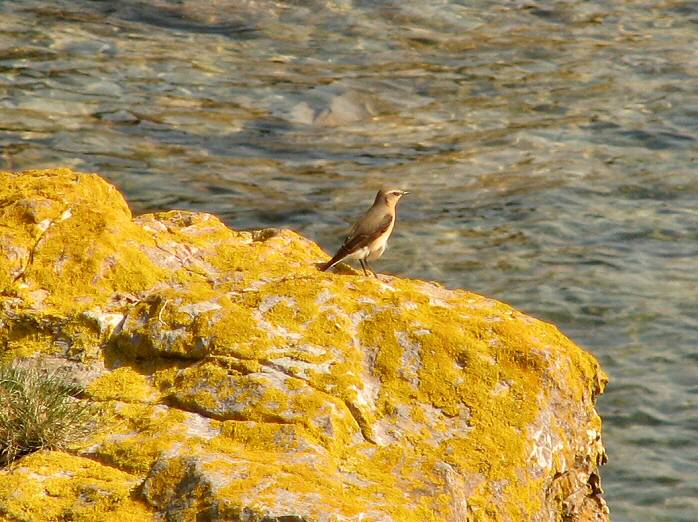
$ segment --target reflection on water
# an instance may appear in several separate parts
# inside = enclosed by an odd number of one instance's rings
[[[378,269],[463,287],[504,300],[556,324],[599,357],[614,380],[601,404],[610,463],[604,471],[604,484],[615,521],[694,521],[698,511],[697,406],[698,388],[698,179],[696,165],[698,130],[698,4],[688,1],[586,2],[578,1],[368,2],[344,0],[281,3],[276,1],[124,0],[117,2],[16,0],[0,2],[0,168],[9,169],[64,165],[105,174],[124,191],[137,212],[173,207],[212,211],[236,227],[291,226],[333,250],[349,222],[371,202],[374,190],[383,183],[403,185],[415,194],[401,204],[400,222]]]

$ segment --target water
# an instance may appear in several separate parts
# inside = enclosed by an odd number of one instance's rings
[[[0,169],[66,166],[102,173],[123,190],[136,212],[178,208],[211,211],[237,228],[292,227],[334,251],[347,225],[370,201],[380,184],[396,184],[414,192],[401,203],[399,223],[386,254],[377,266],[383,271],[440,281],[498,298],[556,324],[599,357],[613,380],[600,404],[610,461],[602,475],[614,521],[698,521],[698,152],[698,3],[694,1],[506,1],[436,2],[314,1],[308,2],[167,0],[109,2],[0,0]]]

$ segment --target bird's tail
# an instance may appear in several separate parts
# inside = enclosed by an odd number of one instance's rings
[[[330,260],[324,264],[319,267],[319,270],[324,272],[331,268],[343,260],[346,256],[344,253],[339,253],[336,255]]]
[[[325,263],[319,267],[319,270],[324,272],[333,267],[338,262],[327,261],[329,262]]]

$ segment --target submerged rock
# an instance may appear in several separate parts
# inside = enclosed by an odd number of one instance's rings
[[[181,520],[429,521],[608,520],[608,511],[601,495],[598,467],[605,459],[594,402],[607,380],[595,359],[570,341],[553,326],[527,316],[502,303],[460,290],[447,290],[434,283],[383,276],[380,281],[347,269],[335,274],[319,272],[314,264],[327,258],[316,244],[288,230],[233,231],[212,215],[175,211],[132,217],[123,197],[100,177],[61,169],[0,175],[0,358],[56,366],[86,387],[85,397],[100,403],[107,413],[104,427],[70,453],[41,451],[0,472],[0,516],[13,520]]]

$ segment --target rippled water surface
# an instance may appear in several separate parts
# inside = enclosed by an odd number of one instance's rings
[[[697,521],[698,510],[698,6],[696,1],[322,1],[296,2],[213,0],[0,1],[0,169],[17,169],[65,165],[105,175],[124,191],[136,212],[183,207],[214,212],[235,228],[292,227],[333,250],[353,218],[370,203],[377,186],[394,183],[415,193],[402,201],[399,224],[378,269],[413,277],[433,279],[498,298],[554,323],[598,356],[613,379],[600,404],[610,462],[602,473],[614,521]]]

